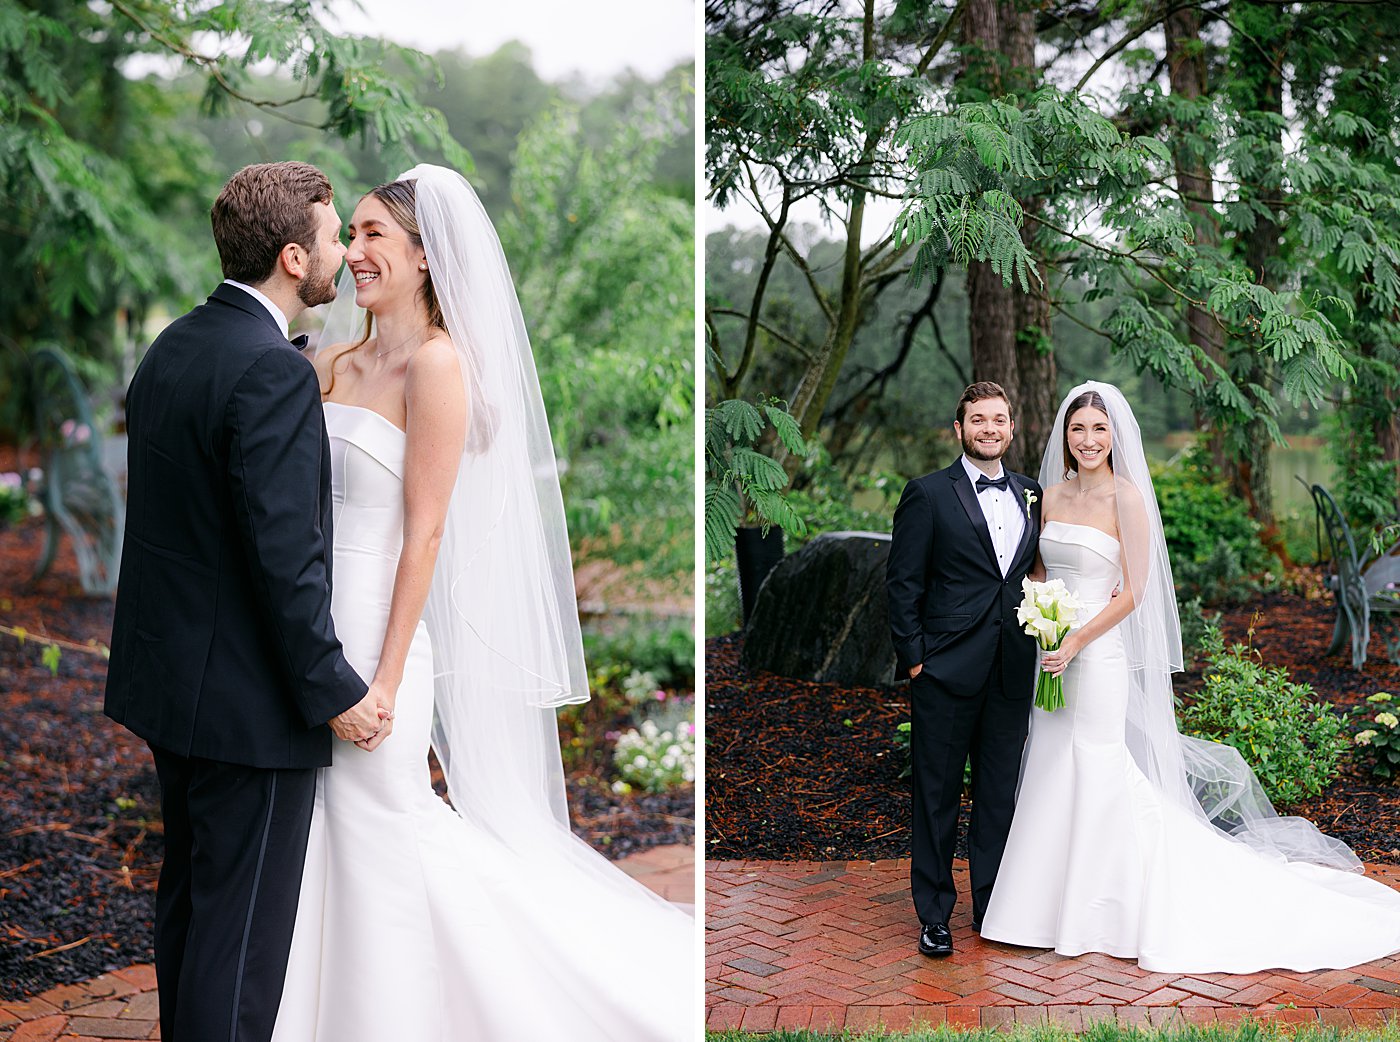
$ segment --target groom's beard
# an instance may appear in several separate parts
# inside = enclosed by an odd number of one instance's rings
[[[297,297],[306,307],[314,307],[331,302],[336,298],[335,271],[327,273],[317,254],[312,254],[306,277],[297,285]]]
[[[1008,436],[1003,436],[998,444],[980,445],[973,436],[964,435],[962,441],[964,451],[967,456],[972,459],[987,461],[993,461],[1001,459],[1008,450],[1012,439]]]

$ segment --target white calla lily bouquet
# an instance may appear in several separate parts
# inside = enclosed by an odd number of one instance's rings
[[[1057,650],[1077,619],[1081,605],[1076,595],[1070,592],[1062,580],[1056,579],[1045,582],[1037,582],[1025,577],[1022,582],[1023,600],[1016,610],[1017,619],[1026,634],[1036,639],[1038,646],[1045,651]],[[1046,711],[1054,711],[1064,706],[1063,677],[1050,675],[1042,671],[1038,676],[1034,705]]]

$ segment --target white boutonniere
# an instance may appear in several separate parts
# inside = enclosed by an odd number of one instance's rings
[[[1023,489],[1023,494],[1025,501],[1025,505],[1027,520],[1031,519],[1031,506],[1038,501],[1038,497],[1029,489]]]

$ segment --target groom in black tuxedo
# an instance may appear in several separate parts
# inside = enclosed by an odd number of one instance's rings
[[[248,166],[228,181],[211,210],[213,232],[226,278],[205,303],[172,323],[148,350],[128,390],[129,494],[105,703],[106,713],[149,743],[161,785],[165,854],[157,895],[155,944],[162,1038],[167,1042],[263,1042],[271,1036],[284,981],[315,792],[315,769],[331,762],[332,736],[375,745],[389,729],[383,692],[368,688],[346,661],[330,617],[331,510],[328,447],[316,371],[288,339],[287,321],[335,296],[334,277],[344,255],[330,183],[317,168],[299,162]]]
[[[1022,598],[1021,582],[1035,561],[1040,523],[1039,484],[1003,468],[1001,462],[1015,434],[1009,399],[998,383],[980,382],[967,387],[958,404],[955,428],[964,452],[949,468],[909,481],[895,513],[887,571],[889,616],[899,669],[911,678],[913,802],[911,890],[921,925],[919,951],[939,957],[953,952],[948,922],[956,902],[952,865],[965,763],[971,758],[973,803],[968,841],[974,929],[979,929],[997,874],[1012,819],[1020,760],[1029,722],[1037,658],[1034,641],[1018,625],[1014,611]]]

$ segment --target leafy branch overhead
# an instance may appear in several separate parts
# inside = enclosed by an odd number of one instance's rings
[[[1189,217],[1174,196],[1158,187],[1171,173],[1172,154],[1157,140],[1123,133],[1079,97],[1043,87],[1019,106],[1007,100],[961,105],[947,114],[925,115],[907,121],[895,135],[915,173],[894,230],[895,242],[918,246],[912,275],[917,279],[949,266],[987,260],[1007,285],[1015,278],[1024,293],[1037,275],[1037,261],[1020,233],[1026,217],[1016,198],[1062,190],[1069,183],[1101,204],[1098,226],[1080,235],[1060,226],[1052,216],[1034,218],[1048,233],[1047,253],[1093,286],[1115,279],[1143,288],[1120,298],[1103,331],[1114,346],[1167,381],[1181,383],[1224,412],[1271,419],[1272,389],[1237,387],[1228,370],[1201,349],[1179,339],[1170,314],[1158,308],[1153,291],[1163,289],[1206,310],[1231,336],[1252,342],[1279,365],[1284,394],[1291,403],[1320,403],[1333,381],[1353,376],[1337,328],[1321,308],[1330,307],[1350,316],[1350,305],[1342,297],[1274,290],[1254,282],[1240,262],[1202,255],[1196,248]],[[1368,264],[1376,255],[1353,235],[1358,266]]]
[[[807,445],[796,422],[779,399],[759,399],[757,404],[731,398],[705,410],[706,489],[705,496],[705,531],[707,554],[712,561],[726,556],[733,546],[737,529],[750,511],[765,531],[773,524],[798,537],[806,534],[806,523],[784,497],[789,478],[782,466],[757,448],[769,429],[788,452],[800,458],[807,453]]]
[[[997,378],[1020,404],[1020,446],[1044,444],[1065,379],[1101,373],[1085,359],[1111,351],[1114,379],[1170,389],[1173,430],[1189,424],[1212,439],[1212,455],[1267,533],[1273,518],[1268,446],[1328,403],[1340,406],[1375,458],[1348,460],[1346,473],[1386,473],[1382,497],[1395,511],[1400,426],[1400,99],[1400,11],[1393,4],[1153,3],[1024,5],[1007,0],[908,0],[831,5],[805,0],[717,0],[707,6],[707,172],[715,205],[758,214],[761,223],[746,239],[733,229],[710,240],[732,267],[711,267],[722,290],[708,293],[706,320],[719,399],[745,398],[758,387],[784,387],[805,437],[821,436],[850,476],[904,448],[938,451],[931,439],[885,430],[868,437],[877,417],[951,414],[957,382]],[[965,320],[965,329],[945,337],[950,316]]]
[[[187,90],[188,78],[203,78],[203,104],[206,112],[252,111],[359,143],[398,167],[431,155],[470,172],[471,157],[452,137],[442,113],[414,99],[409,76],[435,69],[431,59],[407,48],[335,32],[319,18],[320,5],[232,0],[211,5],[158,0],[111,0],[106,4],[44,5],[44,14],[17,0],[0,0],[0,181],[9,187],[0,235],[13,268],[39,284],[36,301],[2,306],[7,333],[23,345],[56,316],[65,321],[136,305],[159,296],[188,298],[204,286],[205,267],[165,235],[166,212],[229,174],[201,166],[207,152],[175,118],[170,95]],[[132,59],[154,57],[178,76],[130,79],[125,71]]]

